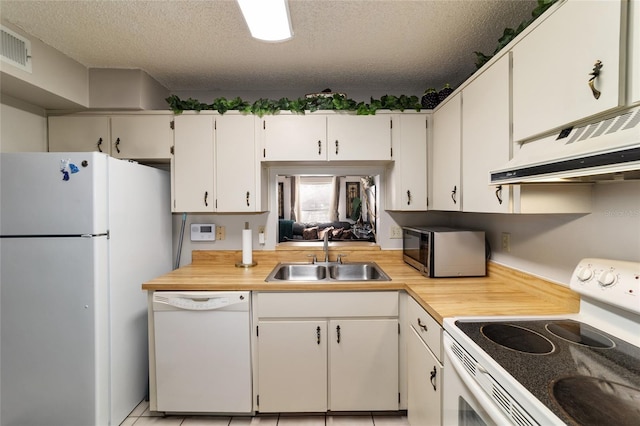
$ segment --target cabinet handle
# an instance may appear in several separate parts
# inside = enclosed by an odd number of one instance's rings
[[[336,151],[335,149],[335,154],[338,155],[339,149],[339,142],[337,139],[335,142]]]
[[[117,138],[116,143],[115,141],[115,146],[118,154],[119,152],[120,154],[119,146],[120,142],[120,138]]]
[[[435,391],[437,390],[436,386],[436,382],[437,372],[436,366],[434,366],[432,371],[430,373],[430,380],[434,390]]]
[[[321,341],[321,329],[319,325],[316,330],[317,340],[317,344],[320,345]]]
[[[456,196],[457,192],[457,186],[454,186],[454,188],[452,192],[451,193],[451,197],[453,201],[454,204],[457,204]]]
[[[604,66],[600,60],[597,60],[594,65],[592,72],[588,75],[593,76],[589,79],[588,83],[593,95],[595,99],[599,99],[601,92],[595,88],[595,82],[596,78],[600,75],[601,68]]]
[[[322,145],[321,140],[318,140],[318,155],[321,155],[321,149]]]
[[[208,206],[208,193],[209,192],[205,191],[204,196],[204,203],[207,208]]]
[[[417,319],[418,326],[426,332],[428,331],[428,327],[424,324],[423,325],[420,318]]]
[[[407,190],[407,205],[410,205],[411,203],[411,195],[410,190]]]
[[[246,202],[247,206],[250,206],[250,193],[248,190],[246,193]]]
[[[102,152],[101,146],[103,142],[103,139],[101,138],[100,137],[97,143],[97,147],[99,152]]]
[[[337,342],[339,345],[341,338],[341,329],[339,325],[338,324],[336,328],[337,338]]]
[[[502,198],[502,185],[498,185],[498,186],[495,192],[495,195],[500,205],[503,201]]]

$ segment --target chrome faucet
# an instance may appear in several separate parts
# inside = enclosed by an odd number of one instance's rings
[[[324,252],[324,262],[327,263],[329,262],[329,253],[328,244],[329,236],[329,232],[327,231],[324,236],[324,244],[323,248]]]

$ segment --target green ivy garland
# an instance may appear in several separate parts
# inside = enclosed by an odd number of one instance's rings
[[[314,112],[320,110],[355,111],[357,115],[374,115],[378,109],[402,111],[412,109],[418,111],[422,110],[420,100],[417,96],[402,96],[385,95],[378,99],[371,98],[370,103],[357,102],[340,94],[334,94],[330,96],[323,96],[299,98],[291,100],[286,98],[275,100],[261,98],[251,104],[238,97],[229,100],[223,97],[217,98],[210,104],[206,104],[191,98],[184,100],[175,95],[166,98],[170,108],[175,114],[180,114],[184,111],[190,110],[195,111],[212,110],[223,114],[228,111],[237,111],[247,114],[254,114],[260,116],[276,114],[281,111],[288,111],[304,115],[306,111]]]
[[[481,52],[475,51],[476,59],[475,66],[479,69],[502,49],[535,20],[558,0],[538,0],[536,8],[531,13],[532,17],[528,20],[521,22],[519,26],[515,30],[511,28],[505,28],[502,37],[498,40],[498,44],[492,55],[487,55]]]

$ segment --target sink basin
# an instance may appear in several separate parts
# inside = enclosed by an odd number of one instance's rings
[[[278,264],[266,280],[268,281],[280,280],[283,281],[317,281],[326,279],[327,275],[327,271],[326,266],[314,264]]]
[[[368,262],[364,263],[358,263],[338,264],[332,265],[328,267],[330,278],[339,281],[367,281],[371,280],[378,281],[389,281],[389,278],[378,265],[372,262]]]
[[[300,263],[279,263],[273,270],[266,279],[267,282],[284,281],[309,282],[354,281],[390,281],[390,279],[378,265],[373,262],[358,262],[345,264],[331,263],[322,263],[318,264]]]

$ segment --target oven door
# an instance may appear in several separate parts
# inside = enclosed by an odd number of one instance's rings
[[[472,426],[487,426],[511,424],[498,406],[488,397],[483,389],[478,385],[473,377],[467,372],[459,358],[452,352],[452,338],[445,332],[443,336],[444,349],[443,402],[443,410],[442,417],[443,425]]]

